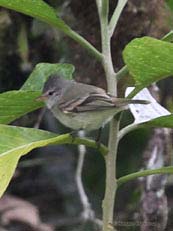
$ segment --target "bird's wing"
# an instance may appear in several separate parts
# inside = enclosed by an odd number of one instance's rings
[[[58,105],[60,109],[67,113],[70,112],[82,112],[96,110],[103,110],[111,108],[115,106],[115,104],[113,103],[111,98],[103,89],[95,87],[90,85],[82,84],[76,84],[74,83],[63,92],[63,98],[62,96],[58,104]]]

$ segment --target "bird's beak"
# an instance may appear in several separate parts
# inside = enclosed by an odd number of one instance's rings
[[[47,100],[48,96],[47,98],[47,94],[44,94],[36,98],[36,101],[43,101]]]

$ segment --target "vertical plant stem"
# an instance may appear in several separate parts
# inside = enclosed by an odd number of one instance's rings
[[[108,87],[107,87],[109,92],[114,95],[116,96],[117,94],[117,85],[116,74],[114,71],[112,60],[111,51],[111,40],[109,34],[108,18],[109,6],[109,1],[107,0],[103,0],[102,6],[102,10],[100,12],[101,33],[102,45],[103,62],[103,66],[105,71],[107,82]]]
[[[127,1],[128,0],[119,0],[116,8],[111,19],[110,25],[108,20],[109,12],[109,0],[96,0],[99,15],[101,30],[102,52],[102,62],[106,76],[108,92],[117,97],[117,75],[114,70],[113,65],[111,51],[111,37],[116,26],[120,15]],[[114,204],[117,187],[116,170],[116,161],[118,145],[119,123],[120,119],[117,117],[112,120],[110,124],[109,139],[109,143],[108,145],[109,151],[105,159],[106,171],[105,194],[102,207],[103,207],[103,231],[117,231],[114,227],[113,221],[114,213]]]
[[[115,231],[113,223],[114,207],[114,203],[116,191],[116,185],[115,181],[116,177],[116,166],[117,144],[118,146],[117,139],[119,127],[119,122],[115,119],[114,118],[110,124],[109,141],[109,150],[108,154],[105,159],[106,171],[105,194],[102,207],[103,207],[103,231]],[[109,5],[109,1],[107,0],[102,0],[101,9],[98,9],[99,14],[100,18],[101,29],[102,49],[103,59],[102,63],[104,68],[107,81],[108,91],[112,94],[116,96],[117,94],[117,85],[116,74],[114,71],[111,54],[111,45],[109,29],[108,21]],[[98,0],[97,2],[97,6],[99,7]]]
[[[116,137],[117,139],[117,136],[119,128],[119,122],[115,119],[114,118],[110,125],[109,140],[109,152],[107,156],[105,157],[106,169],[106,183],[105,194],[102,207],[103,207],[103,231],[111,231],[116,230],[114,227],[113,221],[114,209],[114,204],[117,187],[116,178],[116,160],[118,143]]]

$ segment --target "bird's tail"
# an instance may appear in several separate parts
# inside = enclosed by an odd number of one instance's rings
[[[119,98],[113,98],[112,100],[114,104],[115,102],[115,105],[119,107],[128,105],[129,104],[149,104],[150,102],[146,100],[141,100],[133,99],[135,100],[131,99]]]

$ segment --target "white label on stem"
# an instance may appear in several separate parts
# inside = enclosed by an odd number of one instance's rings
[[[133,99],[137,99],[146,100],[152,103],[149,104],[145,104],[147,105],[141,104],[130,104],[129,107],[130,110],[133,115],[135,120],[134,123],[137,124],[149,121],[156,118],[163,116],[170,115],[171,113],[166,109],[159,104],[150,93],[148,89],[146,88],[145,88],[138,93],[138,94],[133,97]],[[126,89],[125,96],[128,96],[132,90],[135,88],[133,87],[129,87]]]

